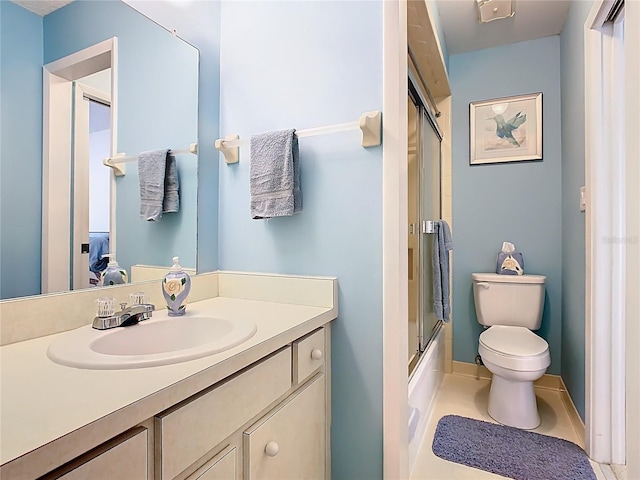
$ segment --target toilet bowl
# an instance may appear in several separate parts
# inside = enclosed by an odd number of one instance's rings
[[[547,342],[524,327],[495,325],[480,334],[479,345],[479,353],[485,366],[493,375],[490,392],[488,413],[495,420],[502,424],[523,429],[533,429],[539,426],[540,422],[533,385],[533,382],[542,377],[550,364],[550,356]]]
[[[523,429],[535,429],[540,423],[533,382],[543,376],[551,361],[548,343],[532,331],[540,328],[544,303],[544,276],[533,275],[510,276],[482,273],[472,274],[475,305],[478,321],[487,328],[479,337],[478,352],[484,364],[493,375],[489,397],[488,412],[492,418],[502,424]]]

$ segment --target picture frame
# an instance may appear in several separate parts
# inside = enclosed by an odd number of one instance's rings
[[[470,103],[470,165],[497,163],[542,160],[542,92],[480,101]]]

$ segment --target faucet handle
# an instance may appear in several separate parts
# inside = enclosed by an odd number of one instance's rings
[[[97,308],[96,315],[101,318],[110,317],[115,314],[115,299],[112,297],[101,297],[96,300]]]
[[[121,311],[124,311],[127,307],[127,303],[125,302],[121,302],[120,305]]]
[[[134,292],[129,295],[130,303],[133,306],[147,303],[146,300],[146,294],[141,291],[137,291],[139,292]]]
[[[148,319],[152,317],[152,313],[155,309],[155,305],[153,304],[148,303],[145,303],[137,305],[137,307],[141,307],[145,310],[139,315],[139,320],[142,321]]]

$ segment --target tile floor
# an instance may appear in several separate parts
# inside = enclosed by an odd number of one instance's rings
[[[489,380],[460,375],[447,374],[436,397],[429,421],[411,476],[411,480],[470,480],[503,479],[504,477],[444,460],[434,455],[431,446],[438,421],[443,415],[452,414],[493,422],[487,411],[487,407],[490,384]],[[536,392],[541,423],[535,432],[565,439],[584,447],[584,441],[579,437],[571,423],[570,418],[564,406],[559,392],[546,389],[537,389]],[[592,462],[593,467],[599,480],[606,480],[597,464]]]

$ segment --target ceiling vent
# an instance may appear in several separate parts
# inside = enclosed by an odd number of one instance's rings
[[[495,20],[513,17],[515,15],[515,11],[513,3],[513,0],[476,0],[478,8],[479,21],[482,23],[487,23]]]

